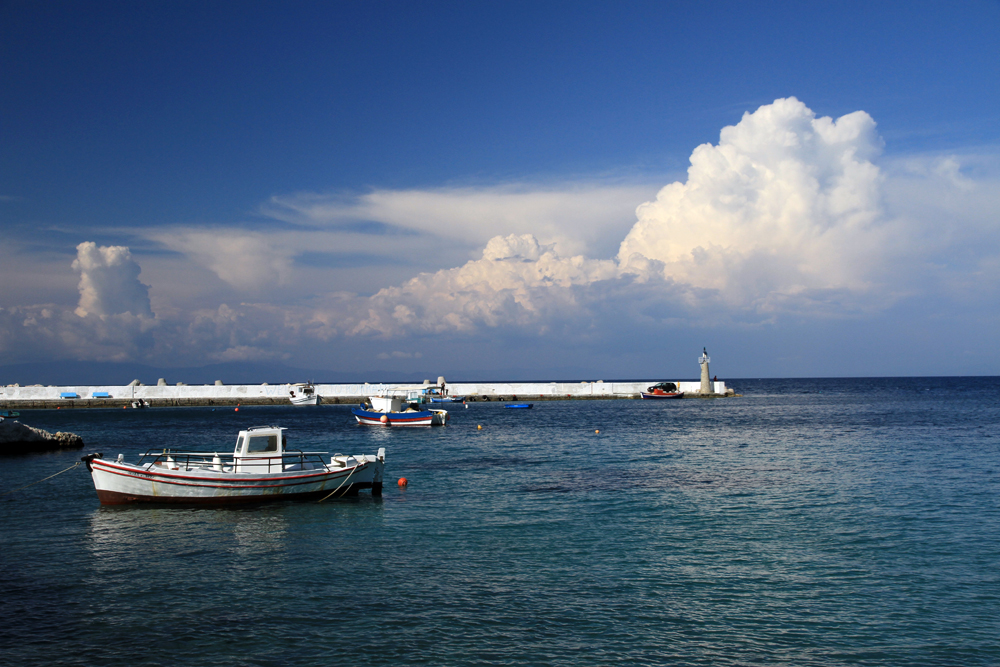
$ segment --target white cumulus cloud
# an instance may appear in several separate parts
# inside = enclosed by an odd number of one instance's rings
[[[81,318],[91,314],[103,317],[128,313],[137,317],[153,317],[148,291],[149,287],[139,281],[140,267],[132,258],[128,247],[120,246],[98,246],[92,242],[85,242],[77,245],[77,257],[72,266],[80,275],[79,289],[80,297],[76,312]]]
[[[487,244],[482,258],[453,269],[421,274],[400,286],[383,289],[361,306],[363,313],[357,323],[348,330],[349,334],[399,335],[409,331],[428,333],[455,331],[471,332],[480,326],[545,326],[549,318],[559,319],[575,310],[578,305],[573,294],[565,288],[616,278],[617,268],[613,261],[588,259],[582,256],[562,257],[530,235],[510,235],[491,239]]]
[[[622,243],[617,257],[625,268],[645,257],[663,262],[666,276],[692,285],[722,290],[734,302],[774,299],[813,290],[864,290],[879,273],[882,259],[891,252],[892,227],[884,216],[881,193],[883,177],[873,161],[883,147],[872,118],[861,110],[836,119],[818,117],[799,100],[787,97],[745,115],[737,125],[723,128],[718,145],[704,144],[693,151],[687,182],[675,182],[662,188],[655,199],[637,207],[637,222]]]

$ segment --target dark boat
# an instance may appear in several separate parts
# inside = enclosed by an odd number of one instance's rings
[[[662,382],[648,387],[646,392],[641,392],[642,399],[678,399],[683,398],[683,392],[678,391],[678,387],[675,383],[667,382]]]

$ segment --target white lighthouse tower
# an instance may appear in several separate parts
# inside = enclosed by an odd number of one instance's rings
[[[698,360],[701,370],[700,394],[705,395],[713,393],[710,378],[709,365],[710,359],[707,353],[707,349],[703,347],[703,355]]]

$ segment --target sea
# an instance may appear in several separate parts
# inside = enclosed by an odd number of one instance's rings
[[[20,421],[46,430],[78,432],[87,443],[83,451],[3,457],[0,472],[0,665],[1000,665],[1000,377],[938,378],[728,380],[741,397],[671,401],[593,400],[535,402],[532,409],[508,409],[494,401],[452,405],[449,426],[413,429],[357,426],[347,406],[22,410]],[[287,427],[292,446],[319,451],[372,454],[386,448],[385,495],[240,508],[101,507],[83,465],[14,493],[8,492],[72,466],[82,454],[98,451],[134,462],[148,448],[231,452],[239,429],[270,424]]]

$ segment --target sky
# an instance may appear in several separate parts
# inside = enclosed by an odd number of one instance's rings
[[[40,362],[140,363],[163,368],[230,363],[266,363],[324,370],[534,379],[695,378],[704,346],[719,377],[1000,375],[1000,2],[341,2],[46,2],[0,1],[0,366]]]

